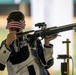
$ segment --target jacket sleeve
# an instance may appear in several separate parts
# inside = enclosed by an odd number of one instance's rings
[[[3,43],[2,42],[0,49],[0,70],[4,70],[6,64],[11,52],[9,49],[7,49],[5,44]]]
[[[48,68],[52,66],[54,64],[53,55],[53,45],[51,44],[49,44],[49,46],[44,45],[44,56],[46,63],[48,67]]]

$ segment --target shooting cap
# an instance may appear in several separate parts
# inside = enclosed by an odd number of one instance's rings
[[[19,11],[15,10],[17,11],[14,11],[10,13],[9,14],[7,18],[7,24],[6,29],[13,28],[15,28],[24,29],[26,24],[25,23],[24,18],[25,18],[23,13]]]

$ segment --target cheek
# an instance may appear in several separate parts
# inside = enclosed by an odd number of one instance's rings
[[[15,33],[17,32],[13,30],[9,30],[10,33]]]

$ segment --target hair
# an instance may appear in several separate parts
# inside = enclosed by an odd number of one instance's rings
[[[24,18],[25,18],[23,13],[17,10],[10,12],[7,18],[8,23],[9,22],[13,20],[16,21],[24,20]]]

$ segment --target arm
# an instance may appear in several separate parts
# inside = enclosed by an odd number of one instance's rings
[[[5,42],[3,41],[0,48],[0,70],[4,70],[6,64],[10,54],[11,53],[10,49],[7,48]]]
[[[10,47],[9,47],[16,38],[16,36],[15,32],[11,32],[13,33],[9,33],[7,36],[6,40],[2,42],[0,49],[0,70],[4,70],[5,66],[10,55],[12,50],[10,50]]]
[[[44,56],[47,66],[47,68],[51,67],[54,63],[53,58],[53,45],[51,44],[49,44],[49,46],[44,45]]]
[[[48,38],[45,38],[44,41],[44,54],[45,60],[47,64],[48,67],[50,67],[54,64],[53,55],[53,45],[49,43],[57,37],[57,34],[56,34]]]

